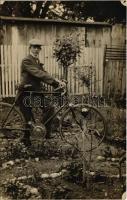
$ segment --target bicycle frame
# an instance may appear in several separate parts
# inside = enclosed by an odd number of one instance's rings
[[[8,119],[9,116],[13,110],[17,103],[18,99],[22,92],[19,92],[15,98],[15,100],[7,114],[7,115],[2,123],[1,128],[2,130],[6,129],[4,130],[20,130],[24,131],[29,129],[19,129],[17,128],[13,129],[15,128],[10,128],[4,127],[5,124]],[[55,118],[58,113],[61,113],[59,112],[65,108],[68,109],[69,105],[69,101],[67,99],[67,102],[66,102],[61,106],[60,107],[54,114],[47,119],[48,120],[44,122],[44,126],[45,125],[53,119]],[[42,96],[49,94],[48,95],[50,94],[51,95],[61,94],[57,92],[48,92],[42,93],[44,92],[29,91],[25,91],[27,94],[28,92],[31,97],[33,94],[43,95]]]
[[[66,100],[64,103],[62,98],[62,105],[60,103],[60,108],[56,109],[55,114],[53,111],[53,114],[43,123],[38,126],[37,124],[36,126],[36,120],[32,119],[28,122],[25,122],[25,121],[21,112],[17,109],[17,105],[18,97],[19,97],[21,93],[18,93],[13,104],[2,103],[3,107],[7,105],[7,114],[2,122],[2,127],[1,125],[0,130],[5,131],[31,131],[35,128],[37,127],[42,128],[48,123],[52,120],[53,120],[60,112],[61,116],[59,123],[60,127],[60,136],[66,141],[70,144],[72,144],[70,142],[66,140],[66,133],[64,137],[64,132],[62,128],[62,124],[65,118],[65,123],[66,121],[66,116],[72,116],[72,120],[73,119],[70,123],[72,123],[72,121],[76,124],[79,129],[80,134],[82,133],[83,138],[84,136],[85,135],[88,142],[89,142],[93,139],[89,139],[89,136],[93,136],[97,138],[97,142],[94,147],[91,148],[94,149],[99,146],[102,142],[105,136],[106,130],[106,123],[104,118],[101,114],[96,108],[91,105],[87,104],[78,104],[72,103],[72,100],[66,94]],[[97,127],[92,125],[89,127],[89,121],[92,118],[88,118],[88,130],[85,134],[85,130],[87,130],[83,128],[86,127],[86,121],[85,122],[85,123],[82,121],[86,120],[87,120],[87,116],[83,115],[84,110],[81,109],[87,108],[91,110],[89,114],[89,116],[94,116],[94,114],[92,115],[90,114],[95,113],[95,116],[99,121],[99,125],[96,120],[95,123],[97,123]],[[13,110],[14,109],[20,118],[17,118],[21,125],[21,126],[16,127],[12,119],[12,126],[8,126],[9,123],[11,118],[8,120],[9,116]],[[43,96],[44,98],[44,94],[43,92],[28,91],[25,91],[31,95],[35,93]],[[59,94],[55,92],[47,92],[49,93],[44,93],[46,94]],[[28,128],[25,128],[24,124],[28,123]],[[79,112],[81,117],[80,119],[78,114],[77,116],[77,112]],[[100,123],[100,121],[103,127],[101,129]],[[76,135],[77,133],[78,132],[74,132]],[[74,130],[70,132],[73,133]],[[58,101],[58,103],[61,102],[61,101]],[[39,108],[38,105],[37,108]],[[97,114],[98,117],[96,117]]]

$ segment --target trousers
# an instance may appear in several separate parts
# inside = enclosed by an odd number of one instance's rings
[[[19,108],[21,112],[22,113],[25,120],[26,125],[25,126],[26,129],[28,129],[30,125],[29,126],[28,122],[33,120],[34,118],[32,110],[32,105],[29,105],[31,100],[26,92],[20,92],[20,94],[17,100],[17,103],[16,104]],[[45,107],[42,106],[40,107],[42,111],[42,123],[44,123],[55,113],[55,109],[53,105],[49,105]],[[50,121],[45,125],[46,129],[46,138],[49,138],[51,135],[52,125],[52,121]],[[25,138],[29,138],[30,137],[30,133],[29,131],[25,131],[24,136]],[[34,98],[35,96],[37,94],[34,94]],[[39,97],[42,98],[42,95]]]

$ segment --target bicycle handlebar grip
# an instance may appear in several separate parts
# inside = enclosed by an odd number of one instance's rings
[[[61,86],[57,87],[58,88],[54,89],[55,92],[60,91],[62,96],[66,93],[66,89],[63,87],[59,87]],[[62,92],[62,90],[63,90],[63,91]]]
[[[61,81],[67,84],[69,82],[67,80],[63,79]]]

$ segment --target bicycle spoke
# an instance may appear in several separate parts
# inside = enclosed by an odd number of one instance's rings
[[[64,140],[70,144],[71,144],[76,147],[78,146],[79,151],[82,151],[83,145],[83,139],[85,140],[84,142],[86,151],[92,150],[96,148],[100,145],[104,138],[105,134],[105,122],[103,117],[100,112],[96,109],[92,107],[86,106],[87,109],[88,107],[88,111],[87,115],[82,113],[80,107],[74,108],[67,111],[63,116],[61,122],[61,134]],[[65,130],[65,125],[68,120],[68,127],[67,125]],[[91,147],[91,143],[92,141],[92,145]],[[69,125],[70,122],[70,127]],[[75,140],[73,139],[76,138]]]
[[[12,137],[10,138],[17,137],[18,137],[22,135],[24,131],[24,124],[25,126],[24,120],[21,113],[14,107],[11,112],[9,112],[11,109],[12,108],[10,104],[5,103],[1,103],[0,106],[0,133],[2,133],[7,137]]]

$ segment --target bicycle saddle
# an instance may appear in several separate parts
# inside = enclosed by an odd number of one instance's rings
[[[15,87],[16,90],[31,89],[32,87],[32,85],[30,84],[20,85],[22,84],[17,84]]]

